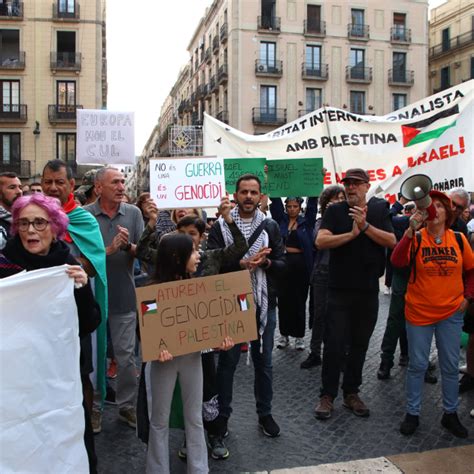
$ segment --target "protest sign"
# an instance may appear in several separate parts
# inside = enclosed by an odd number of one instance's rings
[[[116,112],[104,110],[82,109],[77,109],[77,146],[76,159],[78,164],[127,165],[135,165],[134,122],[134,114],[131,112]]]
[[[220,346],[226,336],[230,336],[235,343],[255,340],[257,336],[256,315],[249,271],[240,271],[213,276],[183,280],[144,287],[136,289],[139,323],[142,346],[142,356],[144,361],[156,360],[161,350],[167,350],[174,356],[181,355]]]
[[[267,161],[268,169],[268,177],[267,188],[269,196],[274,197],[301,196],[318,196],[323,189],[322,158],[313,158],[305,159],[300,158],[296,159],[272,160]]]
[[[240,176],[250,173],[258,176],[262,184],[262,192],[266,193],[266,178],[264,170],[266,162],[266,158],[224,158],[224,164],[225,172],[226,190],[231,194],[236,191],[236,183]]]
[[[0,472],[89,473],[89,465],[84,443],[84,411],[82,405],[83,397],[79,366],[79,337],[77,309],[73,293],[73,281],[65,272],[66,265],[22,273],[0,280],[0,444],[2,453],[0,457]]]
[[[327,172],[324,178],[324,185],[339,183],[349,168],[363,168],[368,171],[372,185],[368,195],[379,194],[390,200],[394,200],[404,179],[414,174],[426,174],[432,179],[435,189],[446,191],[458,185],[474,192],[474,140],[472,130],[474,119],[474,80],[470,80],[381,117],[359,115],[331,107],[323,107],[264,135],[255,136],[246,134],[218,121],[204,113],[203,142],[205,153],[225,157],[240,156],[244,158],[260,157],[264,156],[269,160],[321,157]]]
[[[152,198],[160,209],[191,208],[211,207],[220,205],[221,197],[225,195],[225,182],[223,158],[205,156],[203,157],[190,157],[150,159],[150,192]]]

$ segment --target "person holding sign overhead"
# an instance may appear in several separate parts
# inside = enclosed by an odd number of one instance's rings
[[[186,435],[188,472],[195,474],[208,472],[207,448],[204,434],[202,410],[203,396],[203,376],[200,351],[175,357],[164,348],[159,355],[158,361],[152,362],[151,373],[152,401],[152,409],[146,467],[147,473],[169,473],[169,418],[173,394],[177,377],[180,383],[182,396]],[[189,279],[196,271],[200,261],[200,255],[195,247],[192,239],[189,235],[177,233],[164,236],[161,240],[157,252],[155,283],[162,283],[171,281]],[[225,337],[221,345],[221,350],[229,350],[233,345],[231,337]]]
[[[286,284],[281,286],[278,293],[278,304],[279,326],[281,336],[277,344],[278,349],[286,348],[290,344],[289,337],[296,337],[295,348],[299,350],[304,350],[304,341],[306,313],[306,303],[309,285],[309,279],[313,265],[313,238],[317,209],[317,197],[308,197],[306,211],[302,216],[302,207],[303,199],[299,197],[288,197],[285,201],[285,210],[281,198],[271,198],[270,211],[273,219],[279,224],[281,233],[286,249]]]

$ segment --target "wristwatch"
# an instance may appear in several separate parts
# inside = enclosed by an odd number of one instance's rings
[[[360,233],[365,233],[368,228],[370,224],[367,221],[365,225],[360,231]]]
[[[122,249],[127,252],[131,249],[132,245],[129,241],[126,246]]]

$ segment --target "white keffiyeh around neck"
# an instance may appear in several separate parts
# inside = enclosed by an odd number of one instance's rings
[[[261,268],[257,268],[251,274],[253,294],[255,303],[260,308],[260,313],[259,336],[262,336],[266,326],[267,321],[268,303],[268,295],[267,280],[265,271]],[[247,241],[253,234],[256,229],[266,217],[260,210],[256,210],[254,217],[250,226],[244,225],[243,221],[238,212],[238,206],[231,211],[231,215],[235,223]],[[247,258],[253,256],[263,247],[268,247],[269,243],[268,233],[264,230],[262,231],[243,258]],[[219,220],[225,244],[228,246],[233,243],[233,237],[227,224],[221,216]]]

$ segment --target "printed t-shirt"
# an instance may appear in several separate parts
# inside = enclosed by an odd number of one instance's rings
[[[450,317],[460,306],[464,298],[463,270],[467,271],[474,268],[474,257],[468,241],[462,233],[464,251],[462,255],[453,230],[446,230],[441,244],[436,244],[434,238],[427,233],[426,229],[421,229],[421,242],[415,258],[416,278],[414,278],[414,268],[411,272],[406,297],[405,317],[412,325],[429,325]]]

